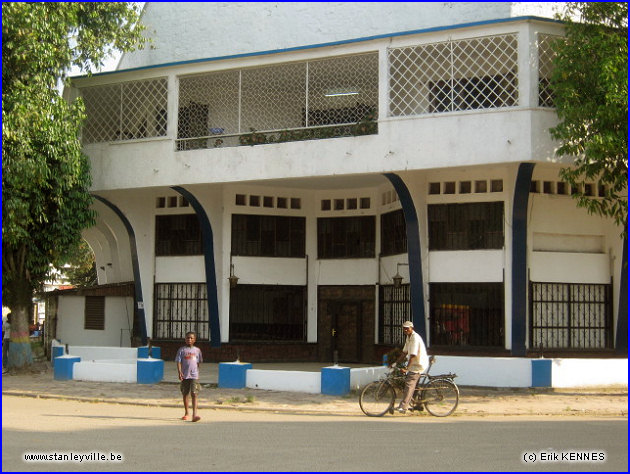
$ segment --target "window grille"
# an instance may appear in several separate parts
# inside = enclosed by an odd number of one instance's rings
[[[206,283],[155,283],[154,326],[154,339],[180,340],[183,342],[186,333],[193,330],[197,336],[197,340],[209,340],[209,324]]]
[[[384,256],[400,254],[407,254],[407,247],[406,224],[403,211],[401,210],[394,211],[381,215],[381,255]]]
[[[84,101],[86,110],[86,118],[82,131],[83,142],[87,144],[93,143],[166,136],[167,120],[167,78],[156,79],[82,88],[80,91]]]
[[[390,79],[389,108],[389,116],[404,116],[485,108],[509,107],[518,105],[518,47],[516,34],[507,34],[481,38],[477,38],[399,48],[388,49],[389,75]]]
[[[183,214],[179,215],[162,215],[156,216],[156,241],[155,256],[174,256],[197,255],[203,254],[201,232],[199,221],[196,214]]]
[[[240,285],[230,290],[230,338],[231,342],[256,340],[261,341],[306,341],[306,286],[258,285]]]
[[[606,349],[613,347],[612,319],[612,285],[604,284],[539,283],[530,281],[530,349],[568,349],[573,350]]]
[[[504,236],[503,225],[504,219],[503,202],[486,202],[482,203],[446,204],[428,205],[429,233],[429,250],[450,250],[501,249],[504,245]]]
[[[270,216],[254,215],[242,215],[234,214],[232,218],[232,254],[240,256],[283,257],[303,258],[305,254],[305,218],[301,217]]]
[[[374,258],[375,254],[375,216],[362,216],[360,217],[324,218],[318,218],[318,258],[323,259],[354,258]]]
[[[232,146],[241,145],[240,135],[250,134],[254,131],[263,131],[245,144],[264,143],[268,141],[287,141],[288,131],[331,125],[347,125],[356,123],[369,114],[376,116],[378,109],[378,53],[366,54],[224,72],[211,73],[180,78],[178,126],[178,150]],[[334,132],[342,135],[350,133],[342,127]]]
[[[105,296],[85,296],[84,323],[84,329],[95,330],[105,330]]]
[[[504,347],[504,283],[430,283],[430,325],[431,345],[494,347]]]
[[[558,41],[561,37],[552,35],[538,34],[538,94],[538,105],[542,107],[554,107],[554,100],[551,85],[551,78],[554,66],[553,63],[556,54],[552,47],[554,41]]]
[[[410,301],[410,284],[404,284],[397,288],[393,285],[383,285],[379,286],[379,343],[403,346],[405,338],[402,329],[403,322],[412,319]]]

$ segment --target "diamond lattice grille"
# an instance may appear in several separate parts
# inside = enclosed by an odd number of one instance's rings
[[[221,146],[234,146],[239,144],[238,135],[249,133],[253,130],[267,132],[299,129],[335,124],[352,124],[362,119],[368,111],[376,114],[378,107],[378,53],[359,55],[222,72],[180,78],[180,107],[178,117],[178,150],[183,150]]]
[[[388,54],[390,85],[390,99],[389,110],[390,116],[403,116],[486,108],[510,107],[518,104],[518,88],[517,77],[518,71],[517,38],[515,34],[495,36],[389,49]]]
[[[553,61],[556,55],[552,47],[554,41],[561,39],[561,37],[552,35],[538,34],[538,72],[539,94],[538,102],[541,107],[554,107],[553,95],[551,88],[551,77],[553,70]]]
[[[81,92],[85,104],[87,117],[82,131],[84,143],[92,143],[162,136],[166,136],[167,112],[167,78],[157,79],[83,88]]]

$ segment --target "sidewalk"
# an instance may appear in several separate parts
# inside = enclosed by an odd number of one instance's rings
[[[525,415],[530,416],[572,416],[627,417],[628,410],[627,387],[614,387],[579,389],[505,389],[460,387],[460,403],[452,417]],[[38,363],[29,374],[3,374],[2,379],[2,396],[22,396],[79,400],[89,402],[128,404],[182,408],[175,363],[169,360],[165,364],[164,382],[154,385],[123,383],[69,381],[56,381],[49,363]],[[286,392],[250,389],[221,389],[216,387],[218,376],[218,364],[202,364],[201,380],[202,386],[199,402],[200,409],[260,410],[282,413],[294,413],[363,416],[358,403],[358,392],[342,397],[294,392]],[[277,364],[256,364],[256,369],[294,370],[317,371],[326,364]],[[423,413],[414,416],[430,416]]]

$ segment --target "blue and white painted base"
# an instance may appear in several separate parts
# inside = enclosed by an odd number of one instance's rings
[[[63,355],[56,358],[55,362],[54,371],[54,380],[63,381],[69,380],[73,380],[74,374],[74,368],[75,364],[80,362],[81,358],[77,356]]]
[[[248,370],[252,368],[252,363],[230,362],[228,363],[219,363],[219,371],[218,384],[219,388],[246,388],[246,375]]]
[[[74,380],[108,382],[118,382],[148,384],[154,384],[162,381],[164,374],[164,361],[158,358],[138,357],[138,354],[144,354],[140,349],[145,349],[144,353],[148,354],[148,348],[128,348],[106,347],[72,346],[67,347],[69,354],[63,355],[65,347],[57,344],[53,349],[54,380]],[[155,355],[161,354],[159,348],[153,347],[150,354]]]
[[[342,396],[348,394],[350,391],[350,367],[331,366],[333,367],[325,367],[321,369],[321,394]]]

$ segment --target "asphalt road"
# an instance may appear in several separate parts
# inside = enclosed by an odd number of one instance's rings
[[[2,421],[2,471],[397,471],[628,471],[627,418],[548,417],[543,419],[519,417],[448,419],[390,416],[376,419],[362,416],[293,415],[258,412],[203,410],[200,423],[181,422],[182,409],[105,404],[3,396]],[[24,462],[27,454],[46,454],[50,458],[75,456],[77,462],[57,461]],[[596,462],[575,461],[585,453]],[[93,461],[102,456],[106,461]]]

